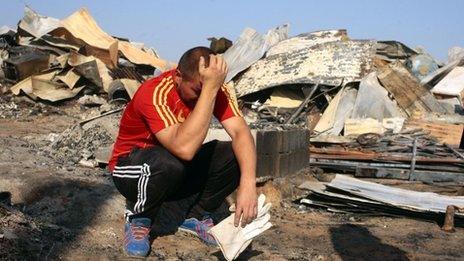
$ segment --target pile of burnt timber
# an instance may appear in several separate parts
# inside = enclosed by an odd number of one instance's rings
[[[357,137],[356,141],[339,144],[325,144],[319,148],[319,143],[314,143],[310,148],[310,159],[311,165],[334,171],[354,173],[355,177],[372,178],[382,178],[429,182],[464,182],[464,151],[439,142],[420,129],[415,129],[394,134],[389,132],[383,135],[375,134],[364,134]]]

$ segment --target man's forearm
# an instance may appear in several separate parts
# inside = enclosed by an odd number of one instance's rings
[[[253,138],[247,126],[246,125],[232,136],[232,146],[239,165],[241,174],[239,187],[238,188],[237,195],[236,210],[234,220],[234,225],[237,226],[240,224],[244,227],[256,218],[257,212],[256,183],[256,150]]]
[[[256,150],[253,138],[249,130],[245,130],[247,131],[242,131],[238,134],[232,140],[232,146],[239,165],[241,174],[240,183],[240,187],[255,186],[256,182]]]
[[[174,138],[179,146],[184,146],[187,153],[193,155],[199,148],[202,144],[207,134],[212,116],[215,104],[216,94],[208,89],[206,89],[201,93],[199,98],[193,110],[186,119],[177,129],[176,134]]]

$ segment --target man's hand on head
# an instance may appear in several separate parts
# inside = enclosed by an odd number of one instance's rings
[[[199,70],[200,80],[203,85],[203,88],[209,88],[216,93],[223,84],[228,71],[228,68],[226,63],[222,56],[216,55],[210,55],[209,60],[209,64],[207,68],[204,57],[200,57],[199,64]]]

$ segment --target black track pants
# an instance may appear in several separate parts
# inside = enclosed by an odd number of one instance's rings
[[[212,212],[221,205],[225,198],[238,187],[240,176],[240,171],[230,142],[222,142],[215,140],[202,145],[198,152],[191,161],[186,162],[177,158],[162,146],[158,146],[147,148],[136,148],[127,156],[120,158],[113,172],[113,179],[116,187],[127,200],[126,219],[145,217],[152,219],[163,202],[182,199],[198,193],[197,205],[203,210]]]

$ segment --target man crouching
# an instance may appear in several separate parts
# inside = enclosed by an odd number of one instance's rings
[[[214,54],[208,47],[197,47],[187,51],[181,58],[177,68],[166,72],[143,83],[125,108],[109,165],[116,188],[127,200],[124,250],[131,256],[147,256],[150,250],[149,235],[153,219],[163,202],[182,199],[198,193],[197,206],[206,213],[212,212],[220,206],[226,197],[238,187],[235,220],[235,226],[244,226],[252,221],[257,215],[257,200],[255,180],[256,154],[254,142],[249,129],[240,112],[224,84],[228,68],[222,57]],[[216,244],[214,238],[206,232],[214,225],[211,218],[187,218],[179,228],[194,233],[208,244]],[[213,141],[203,144],[213,115],[219,120],[231,138],[232,142]]]

